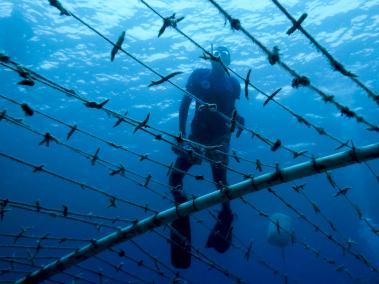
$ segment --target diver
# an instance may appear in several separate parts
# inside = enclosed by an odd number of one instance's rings
[[[192,72],[186,84],[186,90],[201,101],[209,105],[217,105],[217,111],[211,108],[204,107],[200,102],[196,101],[196,108],[191,125],[191,131],[187,139],[206,146],[219,146],[216,148],[210,147],[205,150],[187,141],[179,151],[177,147],[173,147],[173,151],[177,154],[177,158],[169,178],[169,182],[174,199],[177,204],[185,202],[187,198],[183,190],[183,179],[186,172],[194,165],[198,165],[202,162],[198,155],[193,155],[194,152],[204,154],[210,161],[213,178],[219,189],[227,184],[227,172],[228,156],[223,153],[228,153],[231,134],[230,120],[226,119],[220,113],[230,118],[235,110],[235,101],[240,98],[241,87],[236,78],[229,75],[226,68],[231,63],[231,56],[227,47],[219,46],[212,51],[214,57],[211,61],[211,69],[197,69]],[[191,263],[191,233],[189,216],[180,217],[172,223],[171,238],[171,263],[178,268],[188,268]],[[221,253],[227,251],[231,244],[233,215],[229,201],[222,203],[222,208],[218,215],[218,219],[207,240],[206,247],[212,248]],[[183,137],[187,137],[186,126],[189,108],[192,100],[192,96],[186,95],[182,99],[179,111],[179,129]],[[237,138],[241,135],[244,119],[237,114]]]

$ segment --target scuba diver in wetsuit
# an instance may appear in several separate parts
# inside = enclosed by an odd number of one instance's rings
[[[235,102],[240,96],[240,85],[235,77],[229,76],[225,69],[230,63],[231,59],[229,50],[224,47],[218,47],[213,51],[213,55],[221,60],[223,64],[215,60],[211,60],[212,69],[197,69],[193,71],[188,80],[186,86],[187,91],[203,102],[217,105],[217,111],[207,108],[201,108],[201,104],[197,100],[195,113],[191,125],[191,130],[188,139],[197,143],[208,146],[219,145],[218,150],[203,150],[189,143],[183,147],[188,150],[173,150],[178,155],[174,167],[169,177],[169,181],[176,204],[186,202],[187,198],[183,191],[183,180],[185,173],[194,165],[201,164],[201,160],[198,156],[189,154],[193,152],[204,154],[211,162],[213,180],[219,187],[227,184],[227,172],[228,156],[224,154],[228,152],[231,135],[230,120],[225,119],[220,112],[230,118],[235,108]],[[178,268],[189,268],[191,261],[191,236],[189,216],[180,217],[172,223],[171,238],[171,263]],[[222,208],[218,215],[218,220],[207,240],[206,247],[213,248],[222,254],[229,248],[231,243],[233,215],[230,206],[230,201],[222,203]],[[186,125],[189,107],[193,98],[187,95],[183,97],[179,112],[179,128],[182,135],[186,138]],[[244,119],[238,115],[236,119],[240,125],[244,125]],[[237,137],[241,134],[243,128],[238,128]],[[179,232],[181,236],[176,233]]]

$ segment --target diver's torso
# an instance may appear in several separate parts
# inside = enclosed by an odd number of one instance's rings
[[[219,111],[230,118],[235,107],[235,102],[239,95],[240,90],[238,82],[235,78],[226,76],[216,76],[208,69],[198,69],[197,73],[195,78],[192,78],[192,85],[190,89],[191,93],[204,102],[217,105],[217,112],[208,109],[198,110],[200,103],[196,102],[196,111],[191,126],[191,137],[201,143],[208,144],[219,143],[220,140],[230,139],[230,132],[227,120],[221,116]]]

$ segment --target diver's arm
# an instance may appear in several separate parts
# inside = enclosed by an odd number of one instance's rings
[[[238,138],[242,134],[243,128],[245,125],[245,119],[241,116],[238,114],[237,113],[236,121],[237,121],[239,125],[237,127],[236,137]]]
[[[238,138],[242,134],[243,128],[245,125],[245,120],[246,119],[237,113],[236,120],[238,124],[237,127],[236,137]],[[241,88],[239,82],[234,78],[233,77],[232,81],[234,85],[235,91],[235,99],[238,100],[240,99]]]
[[[181,103],[179,111],[179,131],[181,132],[183,136],[186,136],[186,125],[188,114],[188,112],[192,99],[190,96],[184,96],[181,102]]]

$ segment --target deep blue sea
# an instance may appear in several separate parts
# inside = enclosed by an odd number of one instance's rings
[[[160,211],[172,207],[167,172],[176,155],[170,147],[178,133],[179,108],[189,74],[197,68],[210,68],[210,61],[200,59],[204,51],[170,26],[158,37],[163,20],[139,0],[61,0],[62,6],[77,17],[63,15],[46,0],[0,0],[0,53],[9,57],[0,61],[0,178],[0,283],[13,282],[51,262],[117,230],[153,214],[151,210]],[[70,268],[56,272],[45,283],[237,283],[236,277],[243,283],[379,283],[379,244],[379,184],[379,160],[373,160],[329,171],[337,189],[333,187],[324,172],[272,187],[282,200],[265,189],[245,196],[247,205],[239,199],[232,201],[232,209],[235,214],[231,248],[222,254],[204,246],[220,206],[191,214],[193,258],[189,269],[175,269],[170,263],[169,227],[163,226],[116,245]],[[208,0],[145,0],[148,4],[164,17],[176,15],[178,29],[207,51],[213,46],[226,46],[231,52],[231,69],[245,78],[251,68],[249,98],[245,99],[243,78],[239,80],[242,90],[235,109],[245,118],[245,127],[259,135],[245,130],[239,138],[232,136],[230,154],[235,152],[238,158],[229,157],[228,183],[232,185],[246,179],[242,174],[255,176],[274,171],[276,163],[282,168],[345,150],[337,140],[359,147],[378,143],[378,132],[366,130],[379,124],[378,105],[365,91],[349,78],[334,70],[326,57],[298,30],[289,36],[285,32],[293,25],[273,1],[217,0],[218,4],[234,18],[239,19],[243,28],[271,52],[277,46],[281,62],[299,74],[308,78],[313,86],[364,119],[362,123],[341,114],[333,103],[325,103],[318,93],[308,87],[292,88],[293,77],[278,64],[271,65],[265,52],[241,31],[233,30],[218,9]],[[281,0],[282,4],[295,19],[307,12],[302,27],[340,63],[377,96],[379,87],[379,0]],[[192,168],[184,180],[184,190],[188,196],[199,196],[215,191],[209,163],[204,160],[202,164]],[[284,233],[273,228],[269,217],[276,213],[286,214],[292,225],[294,242],[280,248],[268,242],[269,233]],[[112,45],[78,20],[84,21],[114,43],[125,30],[124,49],[129,55],[119,51],[111,63]],[[89,108],[84,102],[100,103],[108,99],[105,108],[134,121],[134,125],[123,121],[115,128],[118,118],[103,109]],[[151,88],[147,85],[175,71],[183,72],[169,81]],[[329,134],[321,135],[297,119],[296,115]],[[148,126],[133,133],[137,122],[143,121],[149,112]],[[42,143],[46,132],[55,138],[48,147]],[[264,106],[266,96],[280,88],[280,92]],[[188,133],[195,106],[192,102],[187,123]],[[282,142],[275,152],[267,140]],[[34,86],[17,84],[24,79],[34,81]],[[68,140],[67,135],[74,124],[78,128]],[[291,151],[307,153],[294,159]],[[119,201],[116,197],[138,205],[143,209]],[[262,163],[262,173],[256,169],[257,159]],[[304,184],[299,194],[292,187]],[[194,180],[195,175],[204,176],[205,180]],[[22,74],[21,65],[31,71]],[[159,133],[165,139],[155,139]],[[336,194],[345,188],[345,194]]]

